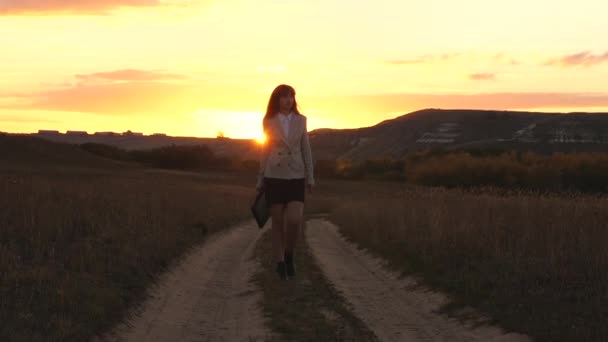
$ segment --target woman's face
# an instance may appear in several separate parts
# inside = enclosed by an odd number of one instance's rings
[[[280,108],[281,112],[285,112],[287,113],[292,110],[295,100],[294,96],[290,94],[286,95],[282,96],[281,95],[279,105],[280,103]]]

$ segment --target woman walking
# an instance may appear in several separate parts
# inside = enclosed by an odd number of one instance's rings
[[[287,279],[295,277],[296,271],[294,257],[294,251],[302,224],[305,195],[306,188],[311,193],[314,185],[313,164],[307,129],[306,117],[299,112],[295,96],[295,90],[290,86],[282,84],[276,87],[270,97],[263,121],[263,126],[266,140],[262,148],[262,154],[260,162],[260,170],[256,187],[258,191],[264,190],[269,204],[272,220],[272,243],[273,253],[277,266],[277,273],[281,279]]]

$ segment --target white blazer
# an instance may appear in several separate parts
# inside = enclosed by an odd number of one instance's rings
[[[264,177],[273,178],[290,179],[305,178],[308,184],[314,184],[313,163],[307,129],[306,117],[294,113],[289,125],[288,136],[286,136],[282,128],[278,115],[264,122],[266,139],[263,145],[260,162],[260,169],[258,174],[257,185],[258,188],[262,186]]]

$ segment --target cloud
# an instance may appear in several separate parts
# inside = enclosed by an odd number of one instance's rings
[[[177,79],[184,79],[185,77],[181,75],[158,72],[130,69],[124,69],[108,72],[102,72],[87,74],[77,74],[75,77],[85,82],[94,81],[153,81]]]
[[[520,63],[519,61],[514,58],[502,53],[498,53],[493,57],[494,61],[507,64],[514,65],[519,65]]]
[[[575,67],[577,66],[588,67],[603,63],[608,61],[608,51],[602,54],[594,55],[588,51],[584,51],[578,53],[567,55],[560,58],[549,60],[543,64],[551,66],[556,65],[564,67]]]
[[[45,91],[27,94],[19,93],[20,103],[14,105],[13,108],[36,110],[51,110],[95,113],[108,115],[170,113],[197,109],[194,105],[196,96],[194,94],[197,85],[164,81],[181,80],[186,78],[185,76],[163,72],[129,69],[120,70],[73,75],[79,82],[52,85]]]
[[[469,75],[469,79],[474,80],[494,80],[496,79],[496,75],[492,73],[475,73]]]
[[[504,110],[511,109],[548,108],[608,107],[608,93],[482,93],[480,94],[442,94],[438,95],[416,94],[409,96],[405,95],[400,99],[393,98],[393,101],[406,103],[411,102],[419,105],[415,106],[419,108],[431,107],[454,108],[471,108]]]
[[[122,83],[99,85],[82,85],[62,90],[51,91],[43,94],[31,105],[40,108],[71,111],[91,112],[102,114],[145,114],[178,112],[194,104],[189,101],[183,101],[191,91],[187,86],[148,82],[129,82]],[[197,106],[193,106],[186,111],[196,110]]]
[[[122,7],[152,7],[161,5],[160,0],[2,0],[0,3],[0,15],[15,14],[31,14],[53,12],[88,13],[99,13]]]
[[[48,85],[45,90],[36,92],[0,93],[0,110],[29,110],[75,112],[114,116],[171,116],[188,115],[202,108],[221,107],[233,102],[233,109],[248,109],[250,105],[259,103],[258,93],[230,84],[218,84],[211,86],[206,82],[171,73],[130,69],[112,71],[89,73],[75,75],[76,82]],[[236,102],[235,93],[240,93]]]
[[[159,82],[139,81],[137,82],[126,82],[95,84],[80,84],[60,89],[54,89],[36,93],[31,93],[26,96],[22,94],[19,102],[0,104],[0,109],[84,112],[106,115],[166,115],[181,114],[194,111],[201,106],[201,88],[195,85],[177,84],[171,84]]]
[[[586,108],[608,108],[608,93],[489,93],[467,94],[434,94],[412,93],[398,93],[394,94],[383,94],[333,97],[329,96],[319,97],[314,100],[315,106],[321,108],[340,109],[345,112],[354,111],[369,113],[377,116],[389,113],[404,113],[425,108],[464,109],[512,110],[528,110],[553,108],[557,110],[578,108],[582,111]]]

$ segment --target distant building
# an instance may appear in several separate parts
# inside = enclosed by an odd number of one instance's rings
[[[94,135],[97,136],[114,136],[118,135],[117,133],[109,131],[104,131],[106,132],[95,132]]]
[[[122,135],[131,136],[143,136],[143,133],[139,132],[133,132],[130,130],[127,131],[123,133],[122,134]]]
[[[527,143],[531,143],[538,142],[538,140],[535,136],[534,134],[534,130],[536,126],[536,124],[531,124],[526,127],[516,131],[513,135],[512,139],[509,140],[512,140]]]
[[[442,123],[433,131],[424,133],[420,138],[416,140],[416,143],[452,143],[461,135],[461,131],[459,123],[446,122],[448,123]]]
[[[41,135],[58,135],[60,134],[59,131],[55,130],[38,130],[38,134]]]
[[[167,135],[164,133],[153,133],[152,136],[162,137],[166,137]]]
[[[75,136],[88,136],[88,132],[84,131],[80,131],[68,130],[66,133],[66,135]]]
[[[578,128],[572,129],[557,129],[552,132],[552,137],[549,142],[554,143],[601,143],[603,139],[592,132],[587,130]]]

